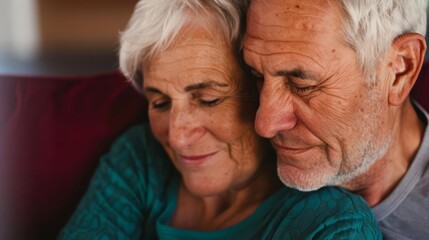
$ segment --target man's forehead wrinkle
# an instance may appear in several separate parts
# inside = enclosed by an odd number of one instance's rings
[[[265,41],[261,39],[256,39],[260,41],[262,42],[260,43],[252,43],[252,45],[258,45],[258,47],[253,47],[248,44],[244,46],[244,49],[257,54],[261,56],[269,56],[277,54],[296,54],[302,56],[308,57],[308,55],[300,54],[295,51],[293,51],[285,50],[289,47],[287,46],[282,47],[278,45],[290,43],[297,43],[295,42],[304,43],[300,41],[267,41],[263,42],[261,41]],[[293,47],[292,50],[294,49]]]
[[[290,52],[284,51],[286,52],[267,53],[260,53],[252,49],[247,48],[245,47],[246,50],[253,53],[259,55],[257,56],[266,57],[274,57],[277,55],[281,55],[286,53],[288,54],[297,55],[303,57],[304,57],[310,61],[319,68],[323,70],[325,69],[324,67],[314,60],[306,55],[297,53],[295,52]]]
[[[308,16],[302,16],[300,15],[295,17],[298,19],[295,21],[282,22],[282,23],[271,21],[272,22],[259,21],[258,19],[250,18],[252,22],[251,26],[247,29],[251,32],[272,32],[273,30],[285,32],[296,30],[304,30],[308,32],[324,32],[324,33],[333,31],[332,27],[328,27],[319,23],[324,20],[322,18],[318,18],[314,21],[309,21],[309,19],[314,17]]]
[[[257,44],[259,40],[260,44],[261,43],[260,45],[270,45],[275,44],[274,48],[277,50],[278,46],[282,44],[292,44],[290,43],[302,44],[306,46],[312,44],[316,44],[310,41],[300,40],[293,40],[273,39],[268,39],[261,36],[256,36],[248,34],[247,35],[248,39],[247,40],[251,41],[251,44]]]
[[[324,69],[325,68],[316,61],[306,55],[294,52],[284,52],[282,53],[273,53],[269,55],[266,56],[269,57],[274,57],[276,55],[283,55],[285,53],[298,56],[306,58],[308,61],[315,65],[320,69]],[[309,63],[307,62],[303,64],[307,65]],[[303,69],[305,68],[300,68]]]
[[[263,39],[257,38],[253,38],[250,43],[249,43],[243,46],[245,50],[253,53],[263,57],[267,57],[274,56],[280,54],[288,54],[297,55],[303,57],[312,61],[312,62],[320,67],[323,67],[319,64],[313,59],[307,55],[299,53],[295,51],[293,51],[296,47],[292,48],[292,50],[286,50],[289,46],[279,47],[280,44],[284,44],[297,42],[301,43],[305,45],[305,42],[299,41],[264,41]],[[320,57],[320,54],[316,54],[317,57]]]
[[[277,19],[276,23],[280,21],[283,25],[287,22],[288,25],[284,27],[295,27],[298,29],[302,29],[302,26],[312,29],[327,30],[329,26],[325,26],[325,24],[320,24],[326,22],[327,18],[331,18],[333,14],[330,8],[332,8],[332,4],[325,3],[320,6],[317,4],[308,5],[298,4],[290,4],[286,6],[279,7],[278,5],[272,6],[268,3],[264,1],[265,8],[268,9],[259,8],[259,12],[255,9],[250,8],[248,18],[248,22],[253,21],[256,23],[266,27],[270,25],[266,22],[274,22],[273,20]],[[287,21],[292,20],[294,21]]]
[[[269,41],[292,41],[295,39],[302,41],[308,39],[308,40],[312,39],[316,39],[325,36],[329,34],[333,34],[335,30],[331,29],[330,31],[325,31],[324,27],[319,29],[313,28],[306,28],[308,27],[298,28],[289,26],[277,25],[267,25],[255,24],[250,26],[249,26],[246,32],[246,36],[248,36],[255,39],[259,39]],[[305,35],[303,38],[303,33]]]
[[[282,7],[282,8],[288,10],[292,11],[297,12],[297,11],[302,12],[308,11],[309,9],[313,9],[317,10],[314,12],[319,13],[329,13],[328,9],[332,8],[334,6],[331,0],[324,0],[320,1],[314,0],[311,2],[315,4],[306,4],[305,2],[295,3],[288,3],[283,0],[281,1]],[[276,12],[278,8],[278,6],[272,6],[273,4],[269,4],[267,0],[263,0],[261,1],[265,4],[263,5],[268,8],[274,12]],[[258,0],[254,0],[255,3]]]

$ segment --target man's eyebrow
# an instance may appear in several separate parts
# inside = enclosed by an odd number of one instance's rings
[[[279,71],[276,72],[276,76],[281,76],[289,78],[297,78],[305,80],[315,80],[315,82],[318,78],[312,73],[311,72],[300,69],[292,69],[294,70],[287,71],[283,70]]]
[[[185,92],[189,92],[194,90],[198,90],[206,88],[215,87],[227,87],[230,85],[222,83],[221,83],[214,81],[206,81],[208,82],[203,82],[195,84],[190,85],[185,87]]]

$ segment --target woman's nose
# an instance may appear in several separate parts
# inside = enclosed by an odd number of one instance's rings
[[[294,111],[294,106],[292,100],[292,96],[289,89],[282,89],[276,86],[271,86],[267,84],[267,80],[263,84],[260,94],[260,104],[258,110],[256,114],[255,123],[255,129],[258,134],[263,137],[268,138],[272,138],[280,132],[291,129],[295,127],[297,122],[297,118]]]
[[[172,106],[170,115],[169,136],[169,143],[172,148],[176,150],[180,150],[191,146],[198,142],[204,132],[204,127],[200,124],[201,122],[196,112],[188,109],[188,107],[184,106],[179,107],[177,106]]]

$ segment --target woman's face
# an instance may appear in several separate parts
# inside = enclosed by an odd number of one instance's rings
[[[148,62],[143,64],[144,80],[143,90],[149,102],[149,118],[152,130],[156,138],[163,146],[179,171],[188,190],[197,196],[211,196],[246,186],[255,175],[260,163],[262,153],[261,148],[261,140],[254,131],[253,124],[256,106],[255,97],[248,82],[244,78],[244,74],[238,63],[233,51],[215,27],[202,27],[195,26],[185,28],[169,48],[160,54],[156,55]]]

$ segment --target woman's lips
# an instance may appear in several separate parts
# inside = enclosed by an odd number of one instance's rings
[[[199,166],[203,164],[207,161],[214,155],[218,152],[214,152],[212,153],[201,155],[179,155],[179,159],[185,166],[190,167],[195,167]]]

